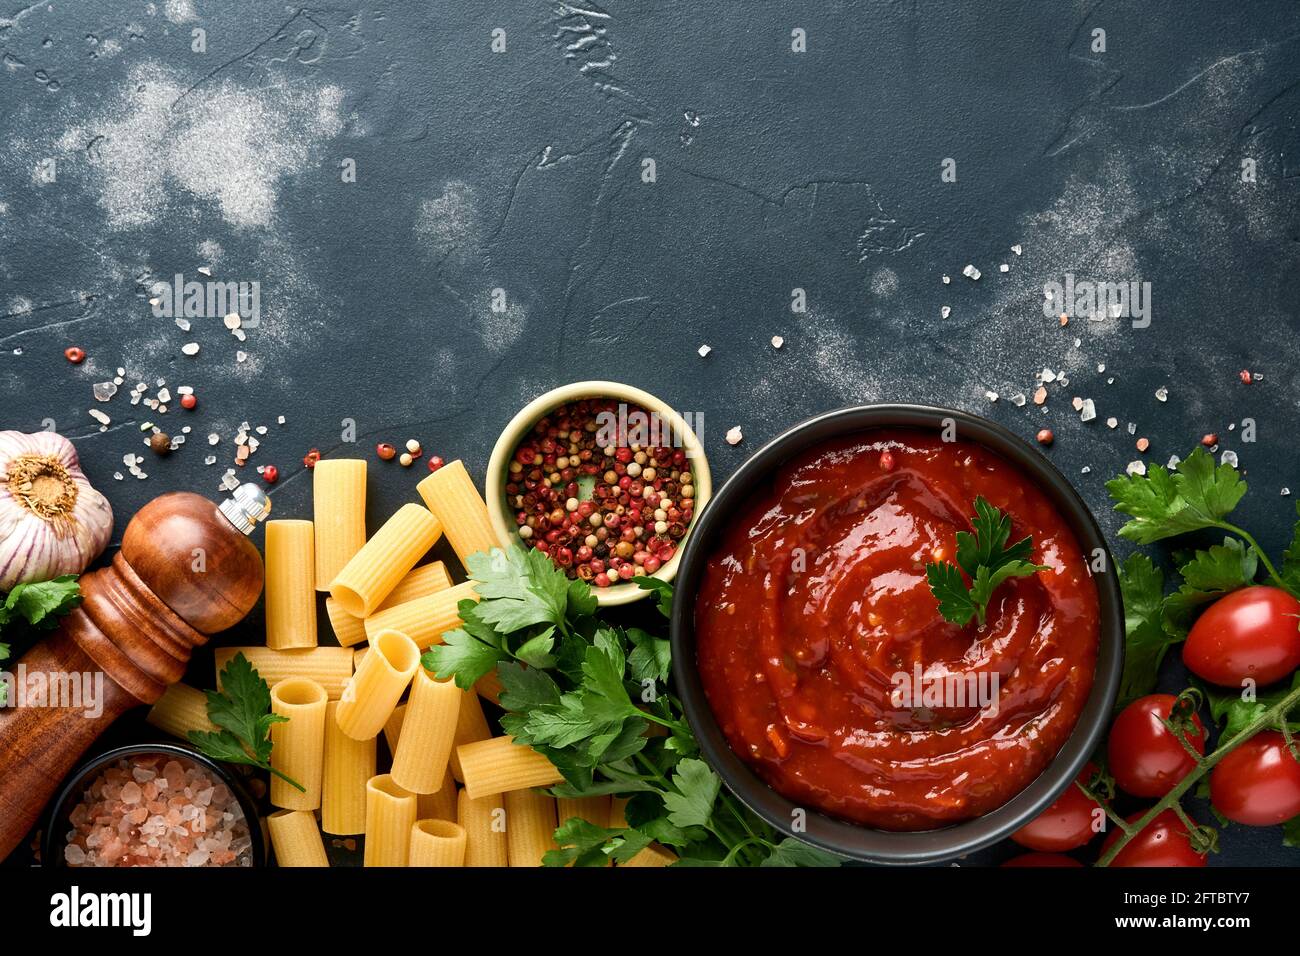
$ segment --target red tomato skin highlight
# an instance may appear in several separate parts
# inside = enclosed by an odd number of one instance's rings
[[[1109,767],[1118,786],[1130,795],[1152,799],[1164,797],[1196,764],[1179,741],[1160,721],[1169,716],[1176,699],[1172,694],[1152,694],[1137,700],[1127,706],[1116,719],[1111,729],[1108,746]],[[1193,717],[1196,732],[1188,735],[1189,741],[1199,753],[1204,754],[1206,733],[1198,717]]]
[[[1239,746],[1221,760],[1211,773],[1210,785],[1212,804],[1228,819],[1245,825],[1268,826],[1280,824],[1300,814],[1300,764],[1288,749],[1281,733],[1274,731],[1264,731]]]
[[[1011,859],[1000,865],[1004,868],[1053,867],[1067,868],[1072,867],[1080,868],[1084,865],[1071,857],[1056,853],[1028,853]]]
[[[1056,854],[1083,846],[1099,832],[1093,829],[1096,811],[1100,809],[1099,805],[1080,790],[1078,784],[1086,784],[1097,770],[1090,762],[1073,783],[1046,809],[1037,817],[1011,835],[1011,839],[1021,846],[1046,854]]]
[[[1206,856],[1194,851],[1185,827],[1171,808],[1159,813],[1139,834],[1132,838],[1110,863],[1110,867],[1206,867]],[[1115,826],[1105,842],[1103,850],[1107,849],[1118,840],[1123,831]],[[1139,811],[1128,818],[1129,823],[1135,823],[1147,811]]]
[[[1259,585],[1235,591],[1211,605],[1195,622],[1183,646],[1183,660],[1188,669],[1203,679],[1220,686],[1239,687],[1248,677],[1261,686],[1274,683],[1300,667],[1300,601],[1278,588]]]

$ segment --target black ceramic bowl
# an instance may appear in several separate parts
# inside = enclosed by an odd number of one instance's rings
[[[230,788],[243,812],[249,827],[252,853],[252,866],[259,867],[266,865],[266,846],[257,805],[240,782],[227,769],[194,748],[173,742],[158,742],[121,746],[107,751],[82,764],[66,778],[51,806],[45,824],[42,842],[42,865],[49,867],[66,867],[63,854],[67,833],[70,828],[69,815],[79,802],[92,780],[107,766],[123,758],[151,754],[163,754],[201,765]]]
[[[739,798],[773,827],[829,851],[863,861],[894,864],[925,864],[953,859],[1003,839],[1037,815],[1073,782],[1102,736],[1118,692],[1124,653],[1123,609],[1114,564],[1095,518],[1069,483],[1047,459],[1003,427],[961,411],[917,405],[873,405],[836,410],[803,422],[762,447],[733,474],[698,516],[677,574],[671,626],[673,673],[685,712],[705,757]],[[710,708],[696,665],[694,598],[718,535],[782,462],[829,439],[878,427],[906,427],[939,432],[952,419],[961,438],[981,443],[1015,465],[1047,494],[1073,531],[1084,553],[1105,552],[1108,573],[1094,575],[1100,606],[1100,643],[1093,688],[1074,730],[1050,765],[1027,787],[995,811],[961,823],[928,831],[890,833],[808,810],[806,832],[792,834],[791,825],[797,805],[772,789],[732,751]]]

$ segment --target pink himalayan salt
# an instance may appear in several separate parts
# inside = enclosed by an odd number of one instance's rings
[[[103,771],[88,787],[81,802],[71,811],[64,858],[69,866],[121,867],[128,866],[252,866],[252,856],[248,822],[232,791],[202,766],[157,755],[145,755],[124,759]]]

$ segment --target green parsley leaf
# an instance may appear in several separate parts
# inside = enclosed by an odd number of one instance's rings
[[[50,629],[56,626],[58,617],[65,615],[81,603],[81,593],[76,574],[57,577],[49,581],[17,584],[9,593],[0,612],[0,626],[19,616],[34,628]]]
[[[1294,527],[1292,540],[1283,555],[1283,563],[1280,574],[1283,580],[1293,591],[1300,591],[1300,520]],[[1296,506],[1297,514],[1300,515],[1300,501],[1297,501]]]
[[[1167,626],[1172,625],[1184,632],[1189,628],[1197,610],[1231,592],[1252,585],[1258,568],[1258,557],[1237,538],[1225,538],[1223,543],[1198,552],[1179,569],[1184,581],[1177,591],[1166,599]]]
[[[976,515],[972,519],[974,534],[963,531],[956,533],[956,566],[946,562],[928,562],[926,566],[927,578],[932,592],[938,601],[940,614],[950,622],[966,625],[974,616],[981,627],[984,623],[988,604],[993,592],[1000,584],[1013,577],[1029,576],[1047,567],[1034,564],[1027,560],[1032,554],[1032,540],[1028,536],[1007,547],[1011,529],[1010,517],[991,505],[981,496],[975,500]],[[961,571],[971,578],[972,586],[967,590]]]
[[[720,791],[721,781],[715,772],[702,760],[691,758],[679,762],[671,781],[675,791],[665,793],[664,802],[669,812],[668,819],[674,825],[682,828],[707,825],[712,815],[714,804]]]
[[[602,698],[616,704],[626,712],[635,711],[623,681],[626,664],[622,643],[617,633],[609,628],[602,628],[596,635],[592,645],[588,649],[582,666],[583,676],[583,686]]]
[[[633,583],[643,590],[657,591],[657,606],[660,612],[666,617],[671,617],[674,589],[670,582],[648,576],[637,576],[632,579]]]
[[[1288,847],[1295,848],[1300,848],[1300,815],[1291,819],[1283,824],[1283,844]]]
[[[772,854],[759,865],[765,867],[838,867],[842,862],[839,857],[792,838],[787,838],[777,844]]]
[[[628,655],[628,664],[633,680],[640,682],[646,680],[666,682],[671,669],[671,646],[668,640],[656,637],[638,628],[629,628],[627,634],[635,649]]]
[[[532,667],[542,669],[554,666],[556,662],[556,657],[550,653],[555,645],[555,635],[556,629],[553,625],[540,633],[526,640],[515,652],[515,657]]]
[[[473,636],[464,629],[458,629],[443,634],[443,643],[430,646],[421,657],[422,665],[441,681],[454,676],[456,685],[465,690],[471,689],[478,680],[496,668],[498,663],[508,660],[507,655],[498,648],[484,642]]]
[[[1159,465],[1153,465],[1146,475],[1124,475],[1107,482],[1106,487],[1115,503],[1115,509],[1132,517],[1120,530],[1120,535],[1143,545],[1202,528],[1222,527],[1225,517],[1233,511],[1247,490],[1246,484],[1231,465],[1215,465],[1213,457],[1202,447],[1198,447],[1171,472]]]
[[[207,711],[209,719],[220,729],[216,732],[190,731],[189,738],[202,752],[219,760],[256,766],[268,770],[301,791],[306,790],[303,786],[270,766],[272,747],[269,730],[273,724],[289,721],[286,717],[271,713],[270,687],[241,652],[234,655],[220,674],[221,691],[207,691]]]
[[[560,700],[561,692],[555,682],[543,669],[526,667],[516,663],[502,663],[496,668],[503,688],[500,698],[502,707],[509,711],[524,712],[536,707],[556,705]]]
[[[1120,709],[1154,689],[1160,664],[1169,647],[1179,639],[1170,634],[1165,625],[1164,604],[1164,574],[1145,554],[1134,553],[1117,569],[1124,607],[1126,640],[1124,668],[1116,708]]]

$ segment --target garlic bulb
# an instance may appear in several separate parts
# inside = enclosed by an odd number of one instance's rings
[[[113,519],[111,507],[103,495],[94,489],[81,471],[76,450],[66,438],[50,431],[27,434],[16,431],[0,431],[0,592],[7,592],[20,583],[45,581],[63,574],[80,573],[104,550],[112,531]]]

